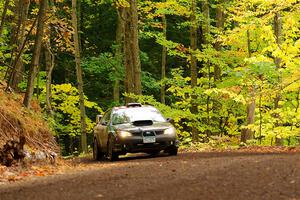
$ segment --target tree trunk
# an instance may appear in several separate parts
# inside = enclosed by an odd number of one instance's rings
[[[124,8],[117,8],[118,16],[118,20],[116,34],[116,58],[118,61],[118,65],[122,65],[123,61],[123,56],[122,52],[123,50],[123,46],[125,27],[125,20],[124,22],[125,15],[124,17],[125,12]],[[119,103],[120,99],[120,81],[117,77],[116,80],[114,82],[113,92],[113,96],[114,102]],[[115,72],[118,77],[119,70],[118,69],[116,65],[115,70]]]
[[[198,72],[197,65],[197,60],[194,54],[197,49],[197,30],[196,11],[196,0],[191,0],[191,14],[190,18],[191,22],[190,37],[191,55],[191,87],[193,88],[197,87]],[[197,101],[197,95],[192,95],[192,102],[191,113],[196,114],[198,113],[198,109],[196,99]],[[192,128],[192,138],[193,142],[197,142],[199,139],[199,134],[198,130],[194,125]]]
[[[130,19],[130,13],[129,8],[125,8],[126,12],[125,11],[126,18],[125,16],[126,21],[125,28],[124,49],[124,53],[125,59],[124,58],[125,64],[124,62],[125,72],[125,76],[124,81],[125,89],[126,93],[134,93],[134,80],[133,73],[134,75],[133,68],[133,63],[131,51],[131,44],[130,46],[131,41],[131,37],[130,26],[131,28]],[[128,103],[132,100],[126,96],[125,102]]]
[[[40,56],[41,51],[42,41],[44,33],[45,17],[47,4],[47,0],[42,0],[40,3],[38,18],[37,32],[36,35],[34,48],[29,74],[28,80],[27,87],[23,103],[28,109],[30,107],[30,103],[33,95],[34,89],[34,80],[35,80],[38,69]]]
[[[134,93],[138,95],[142,94],[141,81],[141,66],[139,52],[138,33],[138,17],[137,4],[137,0],[130,0],[131,20],[131,47],[133,63],[134,79]]]
[[[275,13],[274,20],[274,32],[277,46],[280,47],[282,42],[282,19],[280,14],[279,13]],[[275,110],[279,108],[279,102],[281,99],[281,86],[280,87],[280,89],[276,95],[275,99],[274,100],[274,108]],[[275,59],[276,69],[279,70],[281,66],[281,58],[277,57]],[[281,146],[283,142],[283,139],[281,138],[277,138],[276,136],[276,144],[277,146]],[[279,86],[280,84],[281,85],[281,77],[279,77],[278,80]],[[275,114],[275,118],[279,118],[278,114]],[[274,126],[278,126],[277,122]]]
[[[82,17],[82,5],[81,0],[78,0],[77,3],[77,12],[76,10],[77,17],[76,15],[77,19],[77,25],[78,35],[79,49],[81,53],[82,51],[82,44],[83,46],[82,39],[82,32],[81,34],[82,25],[81,21]]]
[[[86,122],[86,116],[84,102],[83,82],[82,73],[82,69],[80,63],[80,54],[79,39],[78,35],[77,8],[77,4],[76,0],[72,0],[72,23],[74,31],[73,36],[74,39],[75,57],[76,68],[77,80],[79,94],[81,117],[80,115],[81,121],[81,148],[83,153],[87,153],[87,138],[86,131],[87,127]]]
[[[11,78],[13,67],[13,59],[16,46],[16,40],[17,28],[18,20],[19,14],[18,16],[19,10],[18,11],[19,4],[18,6],[19,2],[18,0],[14,0],[14,3],[12,7],[11,6],[11,10],[13,14],[10,21],[11,28],[10,39],[9,45],[12,47],[10,54],[10,59],[9,66],[6,71],[5,74],[4,78],[7,82],[7,86],[6,90],[9,89],[9,83]],[[5,22],[3,21],[2,21],[3,23]],[[4,28],[3,26],[2,28]]]
[[[204,0],[202,3],[202,11],[204,16],[203,25],[203,42],[204,44],[208,44],[209,42],[210,26],[210,10],[208,0]]]
[[[12,19],[12,31],[10,41],[10,45],[14,47],[13,48],[11,54],[12,54],[11,59],[11,63],[9,64],[14,65],[12,64],[13,60],[13,56],[16,49],[17,48],[13,46],[16,46],[17,41],[19,32],[19,28],[20,24],[19,22],[20,16],[20,10],[21,4],[20,6],[21,0],[14,0],[14,5],[12,9],[13,13],[14,13]]]
[[[4,5],[1,18],[0,29],[0,37],[1,39],[3,29],[6,21],[7,12],[9,4],[9,0],[6,0]]]
[[[247,43],[248,55],[249,59],[252,55],[251,48],[250,31],[251,30],[247,30]]]
[[[139,95],[142,93],[141,82],[141,66],[139,53],[138,32],[138,19],[137,4],[137,0],[129,0],[130,6],[129,8],[126,8],[126,16],[125,35],[124,44],[125,66],[125,84],[126,92],[129,93],[133,93]],[[126,97],[126,102],[128,102],[132,100]]]
[[[47,113],[52,116],[54,116],[54,113],[52,109],[51,103],[52,87],[51,89],[52,77],[52,73],[54,68],[55,62],[55,57],[51,50],[51,44],[50,40],[51,36],[51,31],[49,26],[46,33],[48,37],[47,41],[44,44],[44,53],[45,57],[46,73],[46,105]],[[52,5],[52,1],[50,0],[49,0],[50,7],[50,9]],[[47,10],[49,9],[49,5],[47,5]]]
[[[247,105],[247,125],[249,125],[254,124],[255,116],[255,109],[256,105],[255,100],[255,95],[254,91],[251,92],[252,96],[251,103]],[[242,130],[241,137],[241,142],[247,143],[247,140],[253,139],[253,131],[251,129],[247,128],[246,128]]]
[[[22,59],[24,47],[23,45],[26,39],[25,32],[26,26],[26,22],[28,17],[28,13],[30,4],[30,0],[23,0],[25,1],[20,1],[20,5],[19,10],[20,11],[19,16],[19,25],[18,32],[16,40],[16,44],[17,48],[14,57],[13,66],[14,68],[10,77],[9,84],[9,85],[13,90],[17,90],[18,89],[18,85],[22,80],[23,76],[22,73],[24,70],[23,62]]]
[[[255,110],[256,104],[255,95],[255,91],[254,86],[251,86],[249,93],[250,95],[251,101],[247,106],[247,112],[246,110],[247,115],[247,119],[246,124],[247,126],[253,124],[254,124],[255,116]],[[252,130],[248,128],[244,128],[241,132],[241,142],[247,143],[247,140],[253,139],[254,135],[254,134]],[[250,33],[249,29],[247,32],[248,56],[251,57],[251,52]]]
[[[217,41],[215,41],[214,47],[217,52],[218,55],[221,55],[222,51],[220,39],[220,37],[224,29],[225,16],[224,9],[224,5],[225,0],[219,0],[217,1],[216,14],[216,27],[218,32],[217,37]],[[217,117],[220,115],[218,114],[222,106],[222,104],[216,99],[214,99],[213,101],[212,110],[213,114],[214,112],[214,116],[212,118],[213,121],[219,121],[220,126],[219,127],[220,133],[218,134],[222,136],[223,132],[223,126],[222,124],[226,122],[226,118],[224,122],[222,117]],[[213,76],[215,85],[215,87],[218,81],[222,81],[221,71],[221,67],[217,64],[215,64],[214,67],[214,71]]]
[[[46,72],[46,100],[47,112],[51,115],[53,116],[54,115],[51,104],[51,88],[52,78],[52,74],[54,67],[54,62],[55,58],[53,53],[51,52],[50,45],[50,41],[48,41],[45,45],[45,54]]]
[[[219,32],[223,31],[224,27],[224,16],[223,5],[222,5],[224,0],[219,0],[216,10],[216,28],[217,28]],[[214,68],[214,81],[217,81],[221,79],[221,70],[219,66],[217,65],[215,65]],[[218,41],[216,41],[215,46],[214,46],[216,50],[220,52],[221,50],[221,43]]]
[[[208,45],[210,41],[209,42],[210,28],[210,9],[209,5],[208,0],[204,0],[202,3],[202,10],[204,17],[202,28],[203,32],[203,43],[204,45]],[[207,96],[206,103],[206,110],[207,120],[206,122],[207,126],[210,126],[211,121],[210,110],[211,112],[210,105],[211,97],[209,96]],[[208,87],[210,90],[211,86],[211,67],[210,63],[204,63],[204,67],[208,68],[207,69]],[[211,135],[211,132],[208,128],[205,133],[207,137]]]
[[[297,113],[299,109],[300,105],[300,86],[298,89],[296,101],[297,102],[295,112]]]
[[[19,50],[19,52],[17,52],[17,54],[15,58],[15,64],[19,62],[18,61],[23,54],[25,47],[26,44],[29,40],[29,38],[37,22],[37,18],[36,18],[31,26],[31,27],[26,36],[24,41]],[[17,73],[23,77],[24,73],[23,71],[17,71],[15,65],[14,66],[8,65],[12,68],[8,68],[12,70],[9,77],[8,82],[10,82],[10,80],[11,80],[14,73]],[[7,75],[9,72],[9,70],[7,70],[5,76],[5,80],[7,76]],[[6,90],[9,89],[10,89],[10,85],[8,83]],[[12,51],[14,51],[13,49]]]
[[[278,47],[280,47],[282,42],[282,19],[280,14],[278,13],[276,13],[274,19],[274,31],[276,39],[276,45],[277,43]],[[281,62],[281,58],[277,58],[279,57],[275,58],[275,63],[278,70],[280,67]]]
[[[166,77],[166,70],[167,54],[167,49],[164,45],[162,48],[162,63],[161,72],[161,76],[162,82]],[[167,34],[167,22],[165,14],[163,14],[162,17],[163,32],[163,36],[166,40]],[[165,87],[164,83],[162,83],[161,88],[161,103],[165,104]]]

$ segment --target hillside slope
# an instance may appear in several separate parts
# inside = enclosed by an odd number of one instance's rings
[[[8,94],[4,92],[3,88],[0,88],[0,149],[10,140],[18,141],[21,136],[24,136],[26,140],[25,148],[31,152],[39,151],[47,153],[48,152],[58,152],[59,148],[47,123],[43,117],[41,110],[37,102],[32,102],[32,109],[30,110],[22,106],[22,96],[14,93]]]

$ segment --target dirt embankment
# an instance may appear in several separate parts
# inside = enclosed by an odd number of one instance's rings
[[[59,150],[58,146],[55,141],[53,136],[47,123],[43,117],[41,109],[36,101],[32,103],[32,109],[28,109],[22,106],[22,102],[23,98],[22,95],[14,94],[15,93],[8,94],[2,90],[4,89],[0,87],[0,151],[8,141],[18,141],[22,138],[25,138],[26,142],[24,147],[27,153],[31,154],[37,152],[58,152]]]

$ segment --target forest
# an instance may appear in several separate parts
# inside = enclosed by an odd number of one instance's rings
[[[22,95],[24,107],[30,111],[32,102],[39,103],[56,139],[60,145],[62,154],[69,155],[89,151],[92,145],[92,133],[95,122],[96,115],[112,107],[130,102],[139,102],[156,106],[165,116],[173,119],[182,146],[209,146],[223,148],[242,145],[285,146],[295,146],[300,144],[300,0],[34,0],[0,0],[0,79],[7,93],[17,93]]]

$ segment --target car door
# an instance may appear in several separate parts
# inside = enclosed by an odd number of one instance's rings
[[[112,111],[107,111],[109,112],[106,112],[104,116],[100,121],[100,123],[98,127],[98,130],[100,138],[100,143],[102,151],[106,152],[107,148],[108,133],[110,120],[111,112]]]

